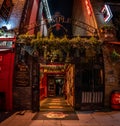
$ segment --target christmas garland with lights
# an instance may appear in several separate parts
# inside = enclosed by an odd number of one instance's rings
[[[85,56],[89,58],[101,53],[101,51],[103,43],[102,41],[95,38],[96,37],[86,38],[76,37],[69,39],[71,38],[67,38],[67,36],[65,36],[62,38],[57,38],[52,34],[51,33],[50,37],[41,37],[39,33],[38,33],[36,38],[34,35],[25,34],[21,35],[18,36],[17,44],[18,43],[20,43],[24,45],[27,52],[31,55],[37,54],[38,55],[41,57],[45,57],[43,59],[49,62],[69,62],[75,57],[80,57],[81,53],[84,53],[85,49],[86,51]]]
[[[68,51],[72,48],[70,47],[81,49],[86,48],[86,49],[90,48],[94,48],[97,52],[98,49],[98,52],[103,43],[102,41],[97,39],[94,37],[88,38],[90,39],[86,38],[82,38],[78,36],[79,37],[74,37],[70,39],[65,36],[62,38],[57,38],[53,36],[55,35],[51,34],[50,37],[43,37],[39,36],[39,33],[35,39],[35,35],[23,34],[21,35],[19,35],[18,38],[17,42],[20,43],[24,43],[25,45],[29,45],[33,47],[35,48],[33,49],[43,49],[45,47],[53,49],[57,49],[55,50],[62,48],[60,49],[64,49],[64,51]]]

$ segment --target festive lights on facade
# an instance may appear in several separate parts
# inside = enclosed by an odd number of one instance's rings
[[[88,15],[92,16],[90,15],[92,14],[90,4],[88,0],[85,0],[85,3],[87,10]]]

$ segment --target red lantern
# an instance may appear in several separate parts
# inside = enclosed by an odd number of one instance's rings
[[[111,95],[111,108],[114,109],[118,110],[119,109],[120,111],[120,91],[113,91]]]

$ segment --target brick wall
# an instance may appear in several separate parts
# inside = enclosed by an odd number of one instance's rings
[[[33,63],[30,55],[26,52],[25,53],[25,59],[21,59],[21,63],[20,60],[21,55],[20,51],[21,53],[21,49],[17,44],[16,46],[16,51],[17,53],[15,59],[14,75],[13,92],[13,110],[20,110],[31,109],[32,107],[32,63]],[[25,62],[22,62],[23,61]]]
[[[31,101],[32,98],[31,87],[15,87],[14,90],[13,97],[14,95],[14,100],[13,104],[14,106],[14,110],[22,110],[31,109],[32,107],[32,101],[31,103],[32,99]]]
[[[76,19],[79,21],[79,20],[95,28],[97,28],[97,26],[93,10],[92,9],[91,7],[91,13],[92,11],[91,15],[88,15],[87,8],[86,10],[85,0],[75,0],[73,6],[73,17],[72,15],[73,20]],[[81,36],[86,36],[93,35],[91,33],[83,29],[82,28],[75,25],[74,24],[73,22],[73,35],[76,36],[80,35]],[[84,26],[82,25],[81,25],[82,27]]]
[[[0,17],[0,27],[8,25],[11,25],[11,29],[18,28],[19,26],[22,13],[23,7],[24,9],[25,1],[27,0],[12,0],[14,5],[14,7],[11,14],[10,18],[8,22],[8,24],[6,24]],[[3,0],[1,0],[0,3],[1,6],[3,1]]]
[[[110,56],[110,51],[108,47],[106,46],[104,46],[103,51],[104,59],[104,63],[105,77],[105,101],[104,101],[106,106],[109,106],[110,104],[110,96],[112,91],[115,90],[120,90],[119,77],[118,78],[120,69],[119,63],[114,63],[116,62],[111,61]]]

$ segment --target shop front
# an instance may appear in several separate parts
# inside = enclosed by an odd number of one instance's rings
[[[13,80],[14,70],[14,65],[15,59],[14,61],[15,55],[15,45],[16,39],[14,35],[15,34],[7,33],[3,33],[5,34],[1,34],[0,39],[0,111],[8,111],[13,109],[13,99],[12,94],[13,96],[12,89]]]

